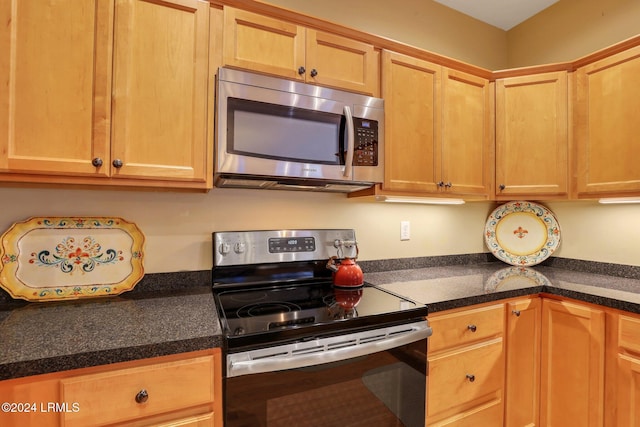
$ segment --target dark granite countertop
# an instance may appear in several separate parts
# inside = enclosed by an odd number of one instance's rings
[[[640,313],[640,279],[547,266],[538,266],[526,268],[510,266],[501,262],[489,262],[471,265],[454,265],[365,273],[365,281],[422,303],[428,304],[430,313],[503,299],[540,293],[553,294],[630,312]]]
[[[135,289],[119,296],[61,302],[31,303],[13,300],[0,289],[0,380],[205,349],[223,346],[224,342],[211,289],[210,271],[153,274],[145,276]],[[540,293],[554,294],[640,314],[640,267],[613,265],[561,259],[531,268],[524,269],[493,261],[486,254],[362,262],[366,281],[428,305],[431,313],[444,310],[503,299]]]
[[[155,283],[148,283],[139,290],[112,297],[56,302],[35,303],[17,302],[0,304],[0,380],[59,371],[219,347],[223,345],[222,335],[211,289],[207,284],[196,286],[191,282],[187,285],[176,282],[174,286],[154,289]]]

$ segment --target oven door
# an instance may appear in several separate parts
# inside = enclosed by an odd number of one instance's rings
[[[414,330],[408,331],[407,326],[372,330],[362,334],[347,334],[327,339],[313,340],[287,346],[272,347],[243,353],[231,354],[227,356],[227,377],[225,381],[225,427],[330,426],[389,426],[424,427],[427,379],[427,338],[431,332],[426,321],[408,326]]]

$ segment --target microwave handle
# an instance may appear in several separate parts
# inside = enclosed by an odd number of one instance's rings
[[[355,143],[354,128],[354,124],[351,109],[348,105],[345,105],[343,111],[345,118],[347,130],[347,146],[345,162],[345,166],[343,174],[344,177],[350,178],[352,173],[352,168],[354,153]]]

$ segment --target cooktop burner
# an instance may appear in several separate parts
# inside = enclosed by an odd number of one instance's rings
[[[292,340],[306,340],[349,330],[370,328],[382,324],[402,323],[427,316],[427,307],[366,283],[361,287],[341,288],[333,286],[331,271],[326,268],[327,261],[335,255],[356,257],[354,230],[281,230],[274,231],[214,233],[214,248],[213,291],[219,315],[229,348],[275,343]]]

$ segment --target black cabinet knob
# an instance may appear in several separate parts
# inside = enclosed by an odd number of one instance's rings
[[[112,163],[113,167],[117,168],[118,169],[122,167],[123,165],[123,164],[122,160],[118,159],[114,159]]]
[[[103,164],[103,160],[101,158],[97,157],[93,159],[92,160],[92,165],[95,167],[101,167]]]
[[[298,73],[299,75],[303,75],[306,71],[306,68],[304,66],[300,66],[298,69]]]
[[[477,328],[477,326],[473,324],[469,324],[471,325],[468,325],[468,330],[470,330],[472,332],[476,332]]]
[[[312,69],[310,73],[311,77],[316,77],[318,75],[318,71],[316,69]]]
[[[467,374],[466,377],[467,378],[469,382],[474,382],[475,380],[475,375],[471,374]]]
[[[499,187],[500,191],[501,191],[505,190],[506,186],[505,184],[500,184]]]
[[[520,310],[512,310],[512,314],[513,314],[517,317],[519,317],[521,314]]]
[[[144,403],[148,400],[149,396],[147,391],[144,388],[137,393],[135,397],[135,401],[140,404]]]

